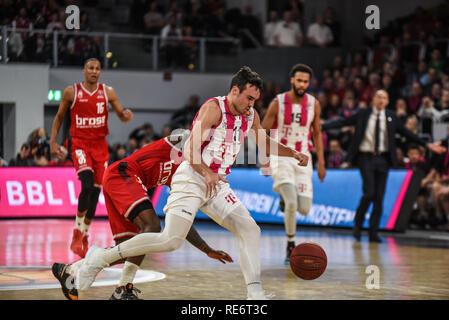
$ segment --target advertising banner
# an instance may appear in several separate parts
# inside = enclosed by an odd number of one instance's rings
[[[337,170],[329,169],[324,183],[320,183],[315,170],[313,176],[313,205],[307,217],[297,213],[297,220],[299,224],[306,225],[341,227],[352,227],[356,209],[362,194],[362,180],[358,169]],[[279,195],[272,191],[273,179],[260,174],[258,169],[249,169],[233,168],[227,179],[235,193],[250,212],[253,218],[258,222],[276,223],[283,224],[283,213],[279,207]],[[383,212],[379,229],[393,230],[412,175],[412,171],[402,170],[390,170],[388,177],[384,201]],[[157,213],[161,215],[169,193],[169,188],[161,187],[155,194],[153,201]],[[372,206],[369,207],[366,217],[364,227],[368,227]],[[197,218],[204,219],[210,219],[203,212],[197,212]]]
[[[74,168],[67,168],[45,167],[41,168],[31,167],[23,167],[17,168],[0,168],[0,217],[75,217],[77,210],[78,200],[78,196],[81,190],[81,184],[78,179]],[[107,216],[103,193],[101,192],[97,207],[96,216]]]
[[[80,183],[73,168],[0,168],[0,217],[56,217],[75,216],[77,209],[77,200],[81,187]],[[298,224],[307,225],[342,227],[352,227],[356,208],[362,195],[362,181],[359,171],[354,169],[346,170],[328,170],[325,181],[320,183],[315,171],[313,175],[313,205],[308,215],[304,216],[297,213]],[[277,223],[283,224],[283,215],[279,207],[279,195],[272,191],[272,177],[261,176],[258,169],[248,169],[234,168],[227,179],[235,193],[246,207],[257,222]],[[411,179],[412,172],[405,170],[390,170],[388,178],[384,200],[383,212],[379,228],[393,230]],[[163,209],[169,194],[169,187],[157,187],[152,198],[155,209],[158,215],[163,215]],[[107,216],[103,194],[101,193],[97,209],[96,216]],[[197,212],[197,219],[210,219],[203,212]],[[364,226],[367,228],[371,207],[368,210]]]

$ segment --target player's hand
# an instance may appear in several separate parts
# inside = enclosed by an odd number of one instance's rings
[[[60,160],[62,160],[65,156],[64,150],[62,149],[60,145],[59,145],[55,142],[50,142],[50,151],[51,155],[55,157]]]
[[[429,150],[430,150],[435,153],[440,154],[444,153],[448,150],[445,147],[441,146],[441,142],[435,142],[437,143],[429,144],[428,146]]]
[[[123,109],[122,116],[122,121],[124,122],[128,122],[133,119],[133,114],[131,110],[129,109],[125,109],[124,111]]]
[[[268,162],[265,164],[261,164],[260,166],[260,170],[261,174],[265,176],[266,177],[268,177],[272,175],[271,169],[270,167],[270,163]]]
[[[208,257],[213,258],[211,259],[216,259],[223,263],[224,264],[227,262],[225,261],[232,263],[234,262],[232,258],[226,252],[219,250],[215,250],[213,249],[207,253]]]
[[[294,157],[297,161],[298,159],[298,165],[301,166],[307,166],[309,158],[307,155],[297,152],[294,153]]]
[[[317,171],[320,182],[323,182],[326,175],[326,169],[324,164],[318,164]]]
[[[228,183],[228,181],[222,176],[217,173],[214,173],[210,171],[206,173],[205,177],[206,191],[206,197],[208,198],[212,196],[212,195],[216,195],[221,187],[219,183],[221,181]]]

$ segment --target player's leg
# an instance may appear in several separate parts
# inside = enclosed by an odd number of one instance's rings
[[[239,257],[240,267],[244,276],[245,282],[247,285],[247,294],[249,299],[264,299],[265,297],[262,287],[261,280],[260,253],[260,240],[261,230],[249,213],[247,209],[240,203],[230,214],[226,216],[221,225],[233,233],[237,239],[239,250]]]
[[[87,213],[89,208],[89,200],[90,196],[94,191],[94,178],[92,170],[85,170],[78,173],[79,180],[81,181],[81,191],[79,195],[78,202],[78,208],[76,217],[75,226],[73,233],[72,242],[70,247],[72,251],[82,257],[86,256],[85,255],[85,251],[83,249],[83,238],[86,230],[86,226],[84,222]]]
[[[273,191],[274,191],[280,194],[280,208],[284,213],[284,226],[287,238],[287,246],[285,263],[289,263],[289,256],[294,247],[294,239],[296,231],[296,214],[298,207],[296,185],[296,171],[297,163],[290,158],[280,157],[270,157],[270,166],[272,171],[273,185]]]
[[[369,206],[374,199],[375,193],[375,173],[373,163],[370,155],[361,154],[359,157],[359,167],[363,182],[363,186],[362,188],[363,194],[360,200],[358,208],[357,208],[354,220],[353,235],[358,241],[360,240],[361,232],[366,212]]]
[[[134,287],[133,282],[136,274],[145,256],[145,255],[126,258],[119,282],[119,283],[111,297],[110,300],[140,300],[135,293],[135,291],[140,292],[137,288]],[[161,231],[160,221],[156,214],[150,201],[144,201],[133,209],[128,218],[140,231],[140,233],[150,232],[157,233]],[[117,245],[131,238],[130,236],[116,239],[116,245]]]
[[[77,286],[82,290],[86,290],[90,287],[98,273],[104,268],[116,261],[122,259],[135,256],[144,255],[148,253],[165,252],[173,251],[179,248],[183,243],[191,227],[193,220],[177,214],[173,214],[169,212],[166,216],[164,230],[160,233],[142,233],[114,247],[107,249],[93,247],[89,250],[85,261],[79,270],[76,280]]]
[[[388,167],[387,160],[382,158],[383,159],[377,159],[377,169],[375,172],[375,192],[373,202],[373,206],[370,218],[369,225],[369,240],[373,242],[381,242],[381,240],[378,236],[378,229],[380,221],[382,214],[383,202],[388,174]]]
[[[248,294],[248,298],[253,299],[264,299],[266,298],[262,289],[261,281],[260,254],[260,236],[261,232],[259,227],[251,216],[249,212],[230,188],[228,184],[222,184],[218,194],[201,207],[201,210],[209,216],[216,222],[233,233],[238,241],[240,266],[247,286]]]
[[[160,233],[141,233],[115,247],[108,249],[95,248],[89,250],[85,262],[81,267],[76,278],[76,282],[79,288],[86,290],[90,287],[98,273],[112,262],[130,257],[142,255],[154,252],[166,252],[178,249],[183,243],[193,223],[197,210],[204,204],[205,188],[204,181],[194,174],[193,170],[187,163],[183,163],[177,170],[172,179],[171,191],[164,209],[166,215],[165,222],[165,229]]]
[[[284,226],[287,237],[287,241],[286,256],[285,263],[288,264],[290,256],[292,251],[295,246],[295,239],[297,223],[296,216],[297,208],[298,210],[297,191],[295,185],[291,183],[285,183],[279,186],[279,191],[281,196],[284,200],[285,204],[284,209]]]
[[[108,165],[109,157],[109,153],[107,144],[106,139],[94,147],[90,149],[89,154],[91,159],[93,171],[93,187],[89,195],[88,202],[88,208],[84,220],[83,248],[84,257],[87,252],[88,248],[88,234],[91,223],[95,215],[96,210],[100,194],[103,181],[103,177],[106,169]]]

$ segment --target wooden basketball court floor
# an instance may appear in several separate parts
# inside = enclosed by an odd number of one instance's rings
[[[351,300],[432,299],[449,299],[449,232],[434,233],[410,231],[404,234],[392,233],[381,233],[385,242],[379,244],[369,243],[365,236],[360,243],[354,241],[349,230],[298,227],[297,242],[312,241],[321,245],[327,253],[328,263],[326,271],[320,278],[310,281],[298,279],[283,262],[286,242],[282,226],[262,225],[261,253],[262,281],[265,292],[275,294],[274,299],[286,300],[335,299]],[[71,263],[80,259],[69,250],[74,221],[62,219],[31,219],[27,220],[0,220],[0,300],[52,300],[65,299],[51,273],[52,262]],[[225,265],[211,259],[186,242],[178,251],[148,255],[142,265],[142,270],[151,270],[166,275],[162,280],[135,284],[142,292],[139,296],[146,300],[214,300],[246,300],[246,289],[239,266],[237,243],[232,233],[211,222],[195,221],[195,227],[211,247],[229,252],[235,263]],[[90,243],[105,247],[114,245],[107,220],[95,219],[91,228]],[[94,287],[80,294],[80,299],[109,299],[114,289],[114,284]],[[373,270],[378,270],[378,288],[375,281]],[[113,280],[118,282],[118,276]]]

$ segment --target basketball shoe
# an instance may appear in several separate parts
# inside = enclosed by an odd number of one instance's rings
[[[139,298],[138,297],[135,293],[141,293],[140,289],[134,288],[133,283],[129,283],[124,286],[117,287],[112,295],[109,300],[144,300]]]
[[[269,300],[276,296],[274,295],[276,294],[271,293],[267,295],[265,295],[265,291],[260,291],[260,292],[252,294],[253,295],[248,295],[247,300]]]
[[[290,263],[290,257],[292,252],[295,247],[295,242],[293,241],[288,241],[287,244],[286,253],[286,257],[284,261],[285,265],[289,265]]]
[[[85,257],[85,253],[83,250],[83,235],[82,231],[78,230],[79,229],[75,229],[73,230],[72,241],[70,247],[71,250],[76,254],[83,258]]]
[[[70,265],[66,264],[54,263],[52,267],[52,272],[56,279],[60,282],[62,289],[62,291],[65,297],[70,300],[78,300],[78,292],[74,285],[74,281],[73,277],[69,274],[67,270]]]
[[[86,255],[85,259],[82,265],[79,269],[75,278],[75,283],[76,287],[80,290],[87,290],[91,286],[99,272],[101,272],[104,268],[110,265],[104,261],[101,256],[106,249],[101,248],[97,246],[92,246],[88,251]]]

